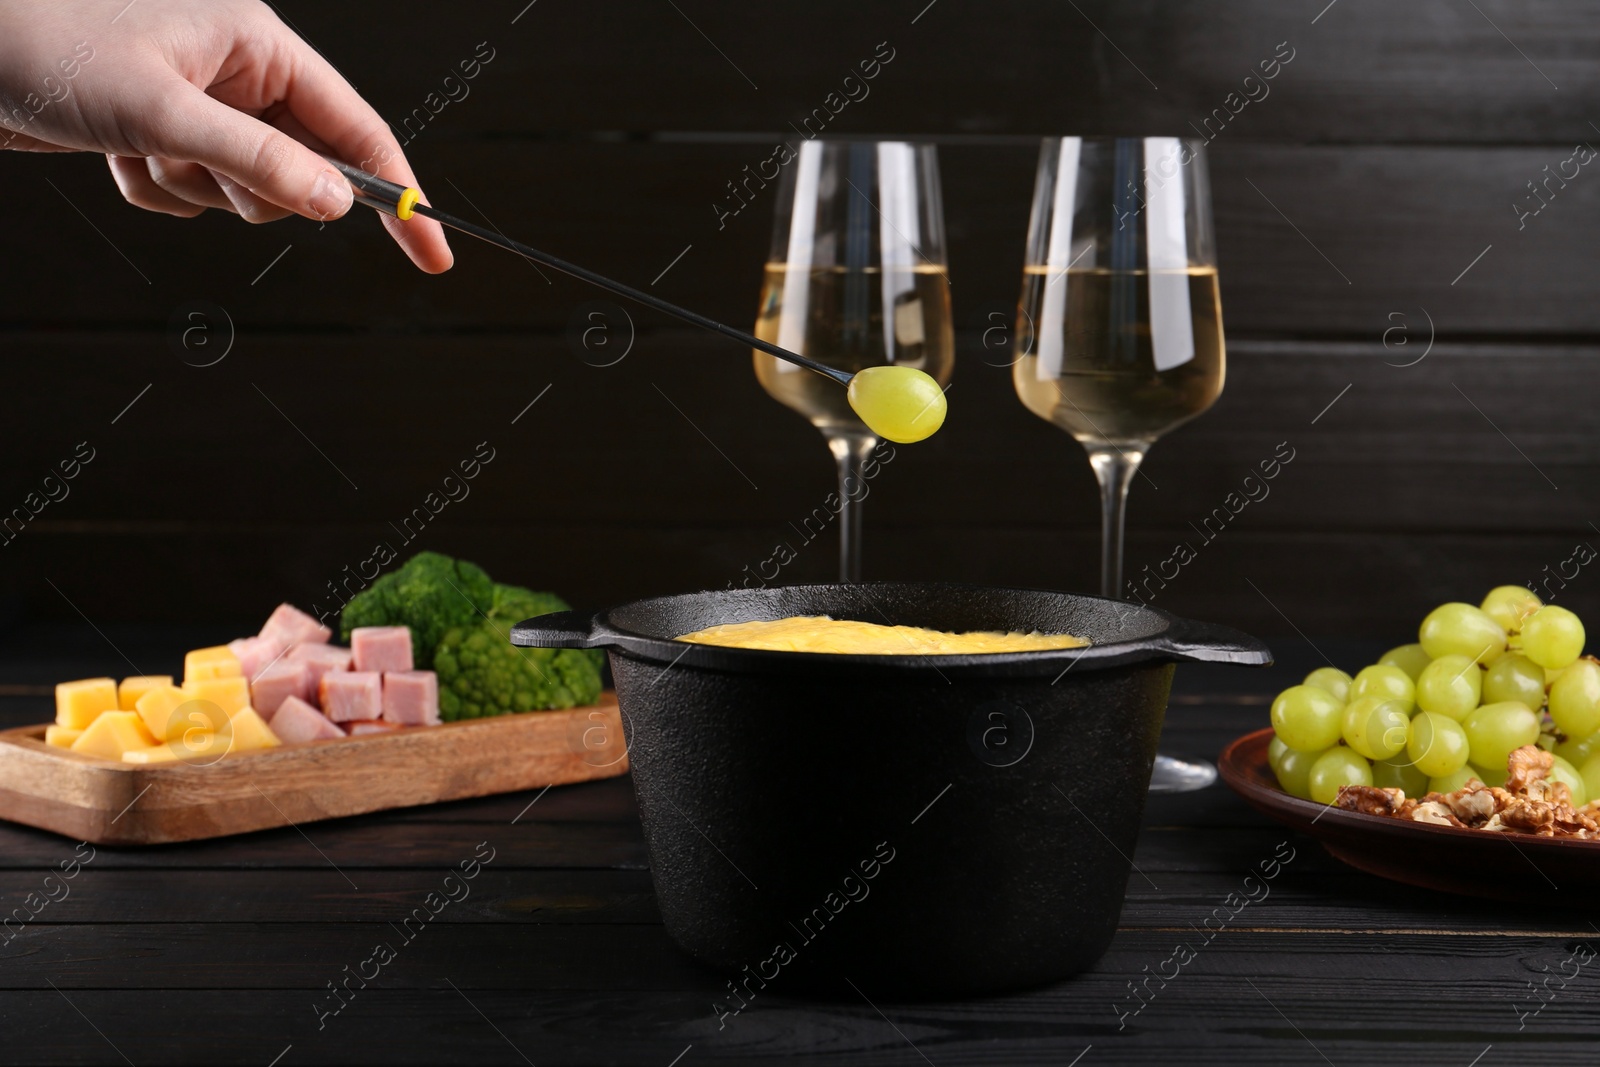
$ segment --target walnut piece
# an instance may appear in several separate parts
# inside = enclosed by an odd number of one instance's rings
[[[1341,809],[1360,812],[1366,814],[1387,816],[1395,814],[1406,799],[1403,791],[1397,788],[1383,788],[1345,785],[1340,787],[1334,804]]]
[[[1476,826],[1486,821],[1500,810],[1501,805],[1491,790],[1487,788],[1474,789],[1464,788],[1456,792],[1441,796],[1439,802],[1443,804],[1462,822],[1469,826]]]
[[[1592,804],[1579,811],[1573,811],[1569,804],[1565,809],[1557,808],[1554,824],[1554,831],[1557,836],[1570,836],[1600,838],[1600,814],[1600,808]],[[1586,814],[1590,809],[1596,810],[1594,815]]]
[[[1465,828],[1465,824],[1452,813],[1442,802],[1435,800],[1428,800],[1418,804],[1416,808],[1412,810],[1410,817],[1412,821],[1430,824],[1461,827]]]
[[[1504,787],[1487,787],[1475,777],[1459,790],[1446,794],[1430,792],[1420,799],[1407,798],[1401,789],[1364,786],[1341,786],[1335,804],[1342,809],[1375,816],[1396,818],[1434,825],[1541,836],[1600,840],[1600,797],[1575,811],[1569,786],[1548,776],[1554,762],[1551,754],[1530,744],[1511,753],[1508,759],[1508,776]]]
[[[1498,814],[1502,822],[1508,829],[1532,833],[1548,835],[1552,834],[1555,821],[1555,807],[1550,803],[1527,797],[1519,797]]]
[[[1511,752],[1508,758],[1508,777],[1504,788],[1513,794],[1527,792],[1530,784],[1535,781],[1546,777],[1553,765],[1553,755],[1534,745],[1526,745]]]
[[[1570,788],[1563,782],[1551,779],[1537,779],[1529,783],[1526,793],[1527,796],[1553,804],[1570,806],[1571,798]]]

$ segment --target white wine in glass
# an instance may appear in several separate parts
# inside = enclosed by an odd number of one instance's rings
[[[933,146],[894,142],[816,140],[804,143],[780,182],[772,253],[766,268],[755,336],[851,373],[873,366],[890,364],[923,370],[942,384],[948,383],[954,362],[954,344],[936,155]],[[835,381],[757,351],[753,361],[758,381],[769,394],[807,418],[822,432],[835,458],[839,475],[840,581],[860,581],[862,468],[879,441],[849,406],[846,393]]]
[[[1124,525],[1127,491],[1142,459],[1157,438],[1207,410],[1223,391],[1225,352],[1204,142],[1177,138],[1064,138],[1044,141],[1037,175],[1018,320],[1020,358],[1012,368],[1015,390],[1027,409],[1071,434],[1085,448],[1102,491],[1101,595],[1122,600]],[[1185,791],[1209,786],[1217,774],[1211,764],[1157,755],[1151,791]]]
[[[1071,269],[1056,278],[1066,297],[1060,320],[1076,324],[1072,339],[1062,338],[1060,363],[1042,367],[1039,355],[1031,352],[1020,359],[1013,377],[1017,393],[1030,411],[1062,428],[1086,445],[1117,444],[1144,450],[1157,437],[1208,409],[1220,393],[1226,376],[1217,269],[1198,267],[1158,277],[1152,286],[1149,271],[1114,272],[1108,269]],[[1193,352],[1185,361],[1162,368],[1157,362],[1149,325],[1153,316],[1182,314],[1191,326]],[[1022,306],[1030,316],[1056,314],[1046,306],[1044,289],[1052,283],[1049,267],[1026,268]]]

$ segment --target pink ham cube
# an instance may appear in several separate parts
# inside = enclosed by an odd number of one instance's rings
[[[376,672],[348,671],[325,673],[320,682],[320,701],[323,712],[332,722],[339,723],[361,720],[377,720],[382,712],[382,690],[381,675]]]
[[[383,676],[383,720],[400,725],[438,725],[441,721],[439,711],[437,677],[434,671],[386,672]]]
[[[326,643],[332,638],[332,631],[314,618],[285,602],[277,607],[264,625],[259,636],[274,641],[285,648],[304,643]]]
[[[344,732],[313,707],[297,697],[291,696],[283,701],[271,718],[271,730],[285,744],[344,737]]]
[[[353,669],[357,671],[392,672],[408,672],[414,669],[410,629],[405,626],[385,627],[358,627],[351,632],[351,648],[353,655]]]
[[[396,724],[380,720],[372,721],[355,721],[348,724],[345,728],[349,736],[359,736],[367,734],[379,734],[399,731],[401,727]]]
[[[277,661],[284,655],[285,646],[272,639],[257,636],[237,639],[229,643],[227,647],[240,662],[242,675],[248,680],[253,680],[262,669]]]
[[[251,704],[260,715],[270,719],[284,701],[291,697],[306,700],[309,696],[308,682],[309,672],[306,663],[280,660],[260,671],[250,684]]]
[[[351,669],[352,654],[349,649],[327,644],[301,644],[290,650],[285,657],[288,661],[304,663],[308,671],[308,698],[314,702],[320,699],[320,683],[323,676],[331,671],[343,672]]]

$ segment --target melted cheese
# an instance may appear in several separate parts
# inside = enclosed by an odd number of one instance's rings
[[[852,620],[835,620],[825,616],[798,616],[783,619],[719,625],[677,637],[680,641],[731,647],[781,651],[877,655],[939,655],[996,653],[1085,647],[1090,642],[1069,634],[982,632],[955,633],[909,626],[891,626]]]

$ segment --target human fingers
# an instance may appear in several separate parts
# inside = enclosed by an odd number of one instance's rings
[[[237,210],[233,203],[222,190],[212,173],[201,165],[153,155],[145,160],[150,174],[156,184],[170,193],[194,204],[231,211]]]
[[[246,221],[252,223],[264,223],[278,220],[295,213],[254,194],[251,190],[224,174],[212,173],[214,181],[235,212]]]
[[[149,150],[147,154],[199,163],[213,172],[224,194],[245,218],[260,222],[272,212],[263,203],[311,218],[326,219],[343,216],[353,203],[349,183],[319,155],[282,131],[221,102],[174,74],[165,90],[161,114],[152,118],[142,137]]]
[[[120,192],[129,203],[147,210],[188,218],[200,214],[205,208],[171,193],[156,183],[142,158],[106,155],[107,162]]]
[[[287,113],[275,120],[278,125],[305,140],[325,145],[334,157],[406,187],[419,185],[397,141],[382,118],[320,55],[296,39],[300,51],[296,56],[296,73],[285,94]],[[419,268],[436,274],[452,267],[454,258],[441,226],[419,215],[404,221],[382,214],[381,222]],[[421,202],[428,203],[425,193]]]
[[[258,223],[279,220],[292,213],[255,196],[229,178],[217,176],[201,165],[160,157],[139,158],[108,156],[115,177],[126,198],[137,206],[191,217],[206,208],[213,207],[239,214],[248,221]],[[173,200],[194,210],[174,209]]]

